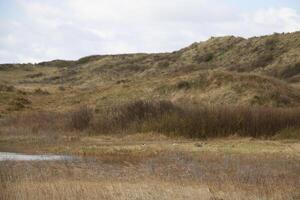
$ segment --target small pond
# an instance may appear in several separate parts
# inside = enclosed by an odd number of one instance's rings
[[[42,161],[67,160],[72,160],[73,158],[72,156],[60,155],[33,155],[17,153],[4,152],[0,152],[0,161],[37,161]]]

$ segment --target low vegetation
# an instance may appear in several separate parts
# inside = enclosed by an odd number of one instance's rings
[[[33,64],[0,64],[0,152],[14,152],[68,154],[77,156],[75,160],[59,161],[0,161],[0,200],[27,199],[139,199],[179,199],[230,200],[251,199],[292,200],[299,199],[299,171],[300,105],[299,32],[284,34],[277,34],[246,39],[232,36],[212,38],[205,42],[195,43],[188,47],[171,53],[109,55],[83,57],[76,61],[57,60]]]
[[[70,118],[70,127],[75,129],[78,130],[82,130],[86,129],[89,125],[91,121],[93,118],[93,111],[89,108],[86,106],[82,107],[80,107],[80,108],[72,112],[71,111]]]
[[[14,127],[13,131],[18,128],[33,133],[42,133],[46,130],[65,131],[79,131],[94,135],[105,134],[114,134],[121,133],[125,134],[141,132],[156,132],[171,136],[175,135],[190,138],[205,138],[226,137],[232,135],[259,138],[270,138],[282,131],[288,129],[296,129],[300,128],[300,108],[294,108],[251,107],[239,106],[231,106],[225,105],[221,106],[205,105],[175,104],[169,101],[138,101],[126,104],[103,109],[96,112],[87,106],[79,107],[78,109],[65,113],[38,112],[30,114],[19,115],[8,120],[4,123],[3,127]]]
[[[96,133],[134,132],[149,132],[151,131],[163,133],[169,135],[176,135],[194,138],[200,138],[223,137],[236,134],[236,135],[250,137],[272,137],[279,131],[286,129],[300,127],[300,109],[288,109],[278,108],[256,107],[230,106],[222,106],[204,105],[200,106],[188,105],[176,105],[167,101],[152,102],[138,101],[133,103],[128,104],[106,110],[99,114],[99,116],[92,125],[92,128],[96,130]]]
[[[137,101],[131,103],[115,106],[101,110],[94,110],[86,106],[67,112],[36,112],[23,114],[0,121],[0,151],[15,151],[19,152],[69,154],[76,155],[75,160],[57,161],[0,161],[0,199],[7,200],[19,199],[23,200],[42,199],[48,200],[57,199],[118,199],[123,200],[134,199],[138,200],[163,199],[197,199],[210,200],[214,199],[235,200],[251,199],[292,200],[299,198],[299,147],[297,141],[300,131],[300,113],[298,109],[262,107],[222,106],[203,105],[199,106],[186,104],[182,105],[175,104],[169,101]],[[249,135],[253,138],[264,138],[269,140],[249,139]],[[199,140],[198,138],[209,138],[209,140]],[[224,136],[229,136],[225,141]]]
[[[212,151],[203,151],[201,147],[194,146],[197,150],[187,152],[176,148],[173,145],[148,157],[146,153],[151,146],[146,145],[140,156],[136,157],[136,151],[119,151],[112,147],[110,153],[106,155],[101,154],[90,159],[90,157],[61,162],[53,161],[15,162],[17,161],[0,162],[0,200],[10,200],[14,199],[27,200],[43,199],[47,200],[54,199],[58,200],[63,199],[113,199],[126,200],[131,199],[138,200],[162,199],[167,200],[176,199],[180,200],[187,199],[197,199],[210,200],[214,199],[235,200],[257,199],[284,200],[293,200],[299,198],[299,182],[297,173],[299,169],[299,160],[294,156],[277,153],[246,154],[240,153],[230,154],[223,151],[216,153]],[[133,142],[132,142],[122,143],[123,147]],[[263,143],[259,148],[264,149]]]
[[[135,54],[88,56],[75,61],[56,60],[34,64],[6,64],[0,65],[0,114],[4,117],[13,113],[36,110],[66,111],[85,104],[101,109],[113,105],[135,101],[141,97],[145,100],[164,100],[212,104],[257,105],[277,107],[289,107],[300,106],[299,75],[299,36],[300,32],[277,34],[260,37],[255,37],[247,39],[232,36],[220,37],[214,37],[204,42],[198,42],[180,50],[169,53],[143,54],[139,53]],[[21,103],[17,105],[10,103],[15,101],[16,96],[21,97],[33,102],[29,106]],[[176,89],[164,90],[172,87],[174,85]]]

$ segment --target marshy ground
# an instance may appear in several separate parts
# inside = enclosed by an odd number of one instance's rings
[[[34,153],[46,153],[75,155],[77,159],[62,161],[10,161],[0,162],[1,194],[0,199],[205,199],[299,199],[300,147],[299,140],[263,140],[248,138],[232,137],[228,138],[204,140],[173,137],[167,137],[157,133],[145,133],[139,134],[104,136],[63,136],[52,138],[47,137],[15,136],[1,136],[0,151],[8,151]]]

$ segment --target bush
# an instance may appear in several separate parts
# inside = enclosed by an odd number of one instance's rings
[[[47,90],[43,90],[40,88],[38,88],[34,90],[34,94],[41,95],[49,95],[50,94]]]
[[[180,89],[187,89],[191,88],[191,84],[187,81],[179,81],[176,85],[177,88]]]
[[[169,101],[138,101],[122,105],[106,108],[99,111],[95,118],[93,110],[85,106],[79,108],[69,114],[46,112],[38,112],[29,114],[19,115],[1,126],[13,126],[23,131],[26,129],[30,133],[41,133],[65,131],[74,130],[82,131],[88,128],[99,134],[157,132],[169,135],[177,135],[192,138],[227,137],[225,136],[236,135],[248,137],[266,137],[271,138],[277,134],[281,135],[284,134],[294,138],[298,138],[300,127],[300,108],[282,108],[260,107],[252,107],[221,105],[217,106],[207,105],[176,105]]]
[[[157,130],[161,132],[170,133],[191,137],[221,137],[236,134],[241,136],[262,137],[270,137],[275,135],[278,131],[292,127],[300,127],[300,110],[272,108],[257,107],[211,106],[203,106],[199,107],[185,108],[179,113],[173,113],[172,116],[164,116],[155,123],[153,125],[154,130]]]
[[[265,48],[267,48],[269,50],[274,50],[276,47],[276,43],[277,45],[278,39],[276,37],[277,35],[272,36],[274,37],[268,38],[265,42]]]
[[[209,137],[222,137],[235,134],[248,137],[269,137],[273,136],[279,131],[288,128],[293,128],[300,127],[300,109],[289,109],[277,108],[255,107],[229,106],[212,106],[208,105],[196,106],[189,105],[179,106],[167,101],[149,102],[139,101],[133,103],[109,109],[101,113],[106,113],[101,115],[94,127],[101,133],[126,132],[147,132],[152,131],[167,134],[198,138]]]
[[[211,61],[214,57],[213,53],[205,53],[201,54],[196,54],[198,55],[194,56],[194,60],[198,63],[207,62]]]
[[[282,78],[289,78],[297,75],[300,74],[300,62],[290,65],[287,66],[280,72],[279,77]]]
[[[135,102],[126,104],[106,109],[101,111],[97,119],[93,125],[93,128],[99,132],[103,133],[110,132],[108,133],[122,131],[122,132],[126,131],[130,131],[130,129],[133,131],[138,131],[144,122],[151,121],[151,119],[159,117],[166,113],[172,112],[176,108],[171,102],[167,101],[152,101],[154,102],[146,101],[137,101]]]
[[[93,113],[92,109],[91,109],[86,106],[83,106],[79,108],[71,113],[70,118],[70,125],[72,129],[81,130],[81,131],[87,128],[88,128],[89,125],[93,118]]]
[[[161,61],[159,62],[158,63],[158,67],[162,69],[165,68],[169,67],[170,66],[170,62],[168,61]]]
[[[0,92],[11,92],[15,91],[15,87],[10,85],[4,85],[0,84]]]

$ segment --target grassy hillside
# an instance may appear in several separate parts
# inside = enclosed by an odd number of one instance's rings
[[[250,105],[263,105],[279,107],[291,107],[300,105],[300,32],[281,34],[246,39],[232,36],[212,38],[205,42],[195,43],[188,47],[171,53],[145,54],[134,54],[91,56],[82,58],[76,61],[57,60],[35,64],[0,64],[0,114],[5,115],[21,111],[34,110],[56,110],[60,111],[67,110],[79,105],[87,104],[97,109],[111,105],[117,105],[138,100],[168,100],[181,103],[190,102],[194,104],[227,104]]]
[[[274,200],[299,199],[300,142],[300,32],[244,39],[230,36],[226,37],[212,38],[205,42],[195,43],[188,47],[171,53],[88,56],[75,61],[57,60],[35,64],[0,64],[0,200],[18,199],[24,200],[45,199],[137,199],[141,200],[164,199],[193,199],[216,200],[267,199]],[[31,160],[21,161],[7,160],[6,152],[14,152],[32,154],[71,155],[65,160]]]

